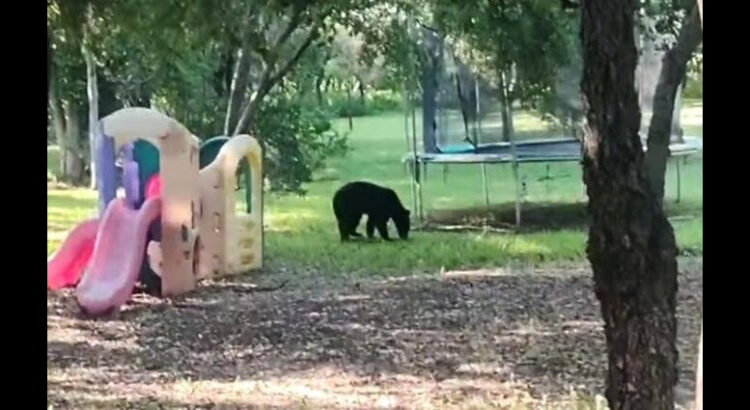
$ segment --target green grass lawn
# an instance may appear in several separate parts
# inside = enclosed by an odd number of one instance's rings
[[[331,159],[326,168],[320,171],[313,182],[306,185],[308,193],[305,197],[266,195],[266,256],[269,264],[290,266],[302,274],[322,272],[331,275],[388,275],[444,269],[473,268],[503,265],[513,262],[533,263],[547,261],[580,260],[585,257],[585,232],[582,225],[514,234],[423,232],[413,232],[411,240],[391,243],[375,242],[340,243],[331,207],[331,196],[345,181],[366,180],[392,187],[410,208],[412,199],[409,176],[400,161],[407,148],[403,133],[404,123],[402,114],[384,114],[379,116],[356,118],[349,138],[351,150],[345,157]],[[684,252],[702,253],[702,158],[691,158],[681,167],[682,183],[682,202],[673,206],[675,191],[675,165],[670,163],[667,178],[667,198],[670,214],[678,217],[673,220],[679,245]],[[426,211],[485,206],[480,165],[452,165],[445,171],[442,166],[429,167],[424,192]],[[525,200],[530,203],[574,203],[582,201],[581,171],[578,164],[552,163],[549,168],[544,164],[525,164],[520,167],[521,175],[527,186]],[[48,192],[48,253],[53,252],[73,224],[95,214],[95,192],[82,189],[60,190],[51,188]],[[487,172],[491,204],[507,204],[513,201],[514,189],[510,165],[487,165]],[[516,121],[519,135],[539,137],[551,132],[544,124],[530,114],[522,114]],[[702,136],[701,106],[695,102],[687,104],[682,113],[687,134]],[[55,150],[49,150],[48,166],[55,169]],[[335,123],[343,131],[348,126],[345,119]]]

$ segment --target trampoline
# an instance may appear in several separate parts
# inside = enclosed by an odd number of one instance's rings
[[[540,139],[511,142],[490,143],[474,146],[469,143],[458,143],[440,147],[440,153],[413,152],[405,154],[402,159],[403,163],[407,165],[411,173],[414,192],[414,203],[420,223],[424,222],[424,212],[422,208],[423,198],[422,184],[426,178],[420,177],[420,174],[426,177],[426,171],[429,164],[500,164],[507,163],[517,166],[523,163],[580,162],[582,158],[582,152],[581,141],[573,138],[558,138]],[[669,144],[670,159],[687,158],[703,151],[703,142],[702,138],[691,136],[684,136],[681,141],[676,141]],[[681,196],[681,182],[680,161],[675,161],[677,184],[677,202]],[[516,197],[517,215],[517,227],[520,227],[521,199]],[[490,199],[485,175],[483,182],[486,201]],[[642,138],[642,144],[646,152],[646,141]]]
[[[420,223],[424,222],[424,215],[422,185],[426,178],[428,164],[443,164],[446,171],[449,164],[480,164],[486,204],[490,206],[486,165],[509,163],[513,168],[513,177],[516,188],[516,227],[521,225],[522,184],[518,165],[527,163],[582,162],[582,143],[579,138],[583,117],[583,99],[580,93],[582,62],[577,60],[558,71],[553,99],[554,107],[551,114],[560,120],[562,130],[546,138],[514,140],[513,104],[497,98],[501,90],[489,79],[483,77],[481,71],[461,58],[451,38],[430,27],[419,25],[419,32],[422,36],[424,64],[420,78],[421,88],[422,136],[417,136],[416,104],[408,104],[405,119],[405,136],[408,149],[401,162],[411,170],[412,196],[414,213]],[[642,37],[640,47],[640,55],[635,76],[642,116],[640,131],[644,152],[647,146],[646,139],[652,113],[654,93],[657,84],[664,52],[654,38]],[[681,86],[677,93],[673,115],[669,155],[671,159],[684,158],[698,154],[703,151],[703,139],[695,136],[684,136],[680,122]],[[675,161],[677,184],[677,202],[681,197],[680,161]]]
[[[440,147],[440,153],[411,152],[404,155],[402,162],[409,162],[413,165],[415,161],[420,164],[433,163],[453,164],[464,163],[508,163],[513,162],[513,155],[511,143],[501,143],[483,144],[475,147],[468,143],[462,144],[454,144]],[[538,139],[515,142],[516,162],[521,163],[544,162],[577,162],[582,160],[581,142],[575,138],[560,138]],[[681,142],[670,143],[670,157],[682,157],[696,154],[704,149],[702,138],[685,136]],[[646,149],[646,141],[643,140],[644,152]]]

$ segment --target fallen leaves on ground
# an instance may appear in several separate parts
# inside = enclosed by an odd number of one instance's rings
[[[117,316],[103,319],[81,318],[71,291],[48,293],[48,403],[57,408],[182,408],[462,408],[570,408],[571,393],[592,396],[603,393],[606,357],[598,303],[591,289],[591,274],[585,264],[527,269],[447,272],[435,277],[411,277],[387,280],[313,281],[295,278],[294,270],[270,270],[260,275],[206,283],[190,294],[170,301],[137,294]],[[681,390],[692,391],[702,300],[702,262],[698,259],[682,263],[678,311]],[[272,282],[290,279],[289,285],[276,292],[239,292],[251,282]]]

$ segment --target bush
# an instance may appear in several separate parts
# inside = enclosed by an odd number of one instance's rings
[[[376,90],[369,94],[369,104],[372,110],[376,112],[382,112],[402,110],[404,109],[403,94],[389,90]]]
[[[400,93],[389,90],[373,90],[365,94],[365,100],[363,105],[358,93],[352,94],[350,102],[345,93],[337,92],[328,94],[327,99],[328,109],[337,117],[341,118],[350,116],[355,117],[373,115],[384,112],[403,110],[403,97]]]
[[[301,184],[312,181],[313,172],[323,167],[326,159],[331,156],[343,154],[347,149],[346,136],[333,129],[329,113],[324,109],[306,104],[301,100],[278,93],[267,98],[257,114],[254,129],[264,148],[265,157],[264,172],[270,181],[270,190],[278,192],[291,192],[305,194]]]
[[[689,99],[703,99],[703,78],[702,73],[689,73],[684,90],[683,97]]]

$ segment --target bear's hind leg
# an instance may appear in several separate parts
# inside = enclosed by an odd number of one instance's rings
[[[341,237],[341,242],[349,240],[349,236],[353,236],[357,237],[362,236],[355,231],[360,221],[362,214],[357,215],[346,215],[339,219],[338,224],[339,230]]]

